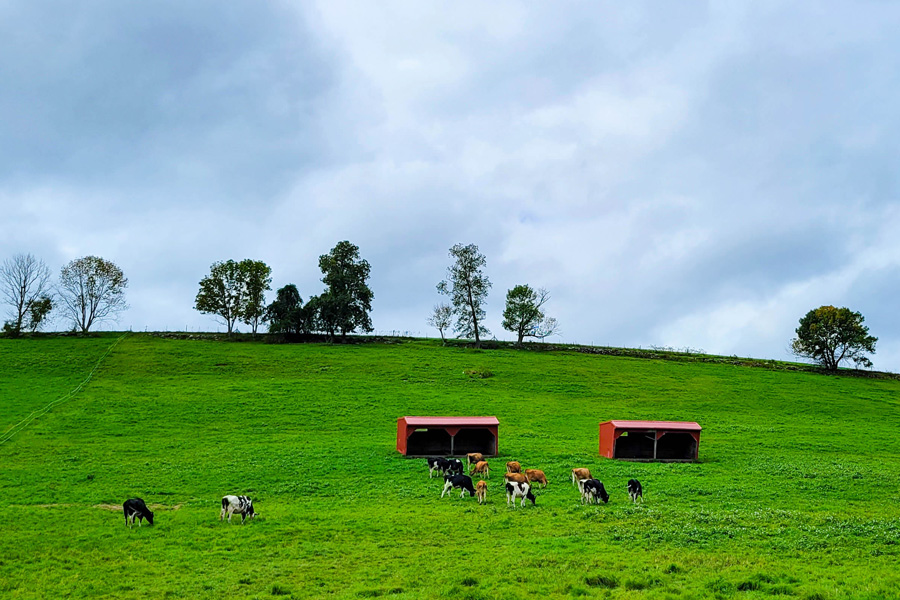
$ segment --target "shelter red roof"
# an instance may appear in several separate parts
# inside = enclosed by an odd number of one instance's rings
[[[410,426],[495,426],[499,425],[499,421],[495,416],[475,417],[460,417],[444,416],[436,417],[430,416],[426,417],[418,416],[406,416],[401,418]]]
[[[697,422],[680,422],[658,421],[616,420],[606,422],[612,424],[615,428],[634,429],[645,429],[652,430],[661,429],[687,431],[701,431],[702,427]]]

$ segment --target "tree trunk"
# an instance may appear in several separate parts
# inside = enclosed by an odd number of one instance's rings
[[[468,302],[470,309],[474,326],[475,342],[475,347],[480,349],[480,340],[478,322],[476,308],[472,297],[471,286],[470,284],[467,284],[467,292]]]

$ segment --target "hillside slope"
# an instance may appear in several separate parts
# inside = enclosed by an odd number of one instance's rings
[[[85,597],[114,598],[328,597],[461,598],[602,597],[656,598],[711,597],[760,598],[779,593],[812,598],[894,598],[900,582],[896,569],[900,526],[900,383],[736,367],[576,354],[445,348],[430,342],[351,345],[277,345],[170,340],[137,334],[126,337],[104,361],[85,389],[1,445],[0,593],[9,598]],[[422,460],[401,458],[394,449],[397,417],[416,414],[497,415],[502,458],[494,459],[487,506],[457,496],[441,499],[438,479],[430,480]],[[0,342],[0,425],[23,413],[22,397],[40,389],[41,399],[65,395],[115,338]],[[696,420],[703,426],[699,464],[624,463],[597,457],[597,423],[610,419]],[[502,462],[513,459],[546,472],[551,485],[538,493],[537,507],[507,508],[501,489]],[[567,475],[574,466],[589,466],[612,493],[609,505],[582,507]],[[219,499],[228,492],[252,495],[262,518],[241,527],[218,522]],[[156,526],[128,531],[116,507],[135,495],[156,506]],[[631,476],[644,482],[646,503],[632,506],[623,489]],[[494,376],[473,380],[464,370],[489,370]]]

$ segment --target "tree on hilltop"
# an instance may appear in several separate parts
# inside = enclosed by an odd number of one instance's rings
[[[331,337],[339,331],[343,337],[352,332],[359,330],[365,332],[373,331],[370,313],[374,295],[367,282],[370,275],[371,267],[367,261],[360,258],[359,248],[348,241],[340,241],[328,254],[319,256],[319,266],[323,274],[322,280],[327,286],[325,291],[317,299],[320,320]]]
[[[863,325],[864,317],[858,312],[853,312],[846,308],[838,308],[828,305],[810,311],[801,319],[791,346],[794,354],[800,357],[813,360],[829,370],[836,371],[843,360],[851,360],[859,367],[871,367],[872,363],[865,354],[875,354],[876,337],[869,335],[868,327]]]
[[[506,299],[506,305],[503,315],[502,327],[507,330],[517,335],[517,343],[521,344],[526,337],[543,339],[558,332],[558,322],[553,318],[547,317],[542,309],[543,305],[550,299],[549,292],[542,288],[536,291],[527,285],[517,285],[508,291]]]
[[[238,263],[244,279],[246,292],[244,299],[244,305],[241,311],[241,320],[251,327],[253,335],[257,333],[259,323],[265,313],[266,308],[265,301],[265,292],[271,290],[271,268],[264,262],[247,259]]]
[[[0,267],[0,294],[5,302],[12,307],[10,314],[12,319],[5,328],[9,330],[13,335],[18,335],[26,324],[25,319],[30,313],[34,304],[45,298],[50,302],[50,270],[43,261],[30,254],[16,254],[11,258],[4,261]]]
[[[28,318],[26,326],[32,334],[34,333],[47,323],[49,313],[51,313],[54,307],[51,296],[44,295],[30,304]]]
[[[442,340],[442,344],[446,344],[444,332],[450,328],[452,324],[452,309],[450,305],[441,303],[443,304],[435,305],[432,313],[427,320],[428,324],[438,329]]]
[[[269,324],[269,332],[273,333],[296,334],[306,333],[310,330],[303,301],[297,288],[294,284],[289,284],[277,290],[275,300],[266,308],[265,319]]]
[[[484,305],[492,282],[482,272],[486,262],[485,256],[478,251],[478,247],[473,244],[466,245],[456,244],[449,251],[450,258],[454,259],[454,263],[448,268],[448,278],[437,285],[438,292],[450,297],[453,313],[457,318],[454,330],[462,337],[474,338],[476,347],[480,346],[481,336],[490,335],[490,331],[482,324],[485,317]]]
[[[96,256],[87,256],[72,261],[62,268],[57,289],[63,310],[81,332],[87,333],[94,324],[108,320],[114,320],[120,312],[128,308],[124,295],[128,280],[121,269],[112,262]]]
[[[235,323],[239,320],[251,326],[254,334],[265,312],[265,291],[270,290],[271,276],[271,268],[263,262],[246,259],[239,262],[230,259],[224,262],[218,261],[211,265],[210,273],[200,281],[200,288],[195,299],[195,309],[205,314],[212,314],[226,326],[228,335],[232,335]]]

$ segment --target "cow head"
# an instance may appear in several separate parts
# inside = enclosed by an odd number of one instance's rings
[[[536,504],[536,499],[533,493],[529,490],[526,496],[526,498],[530,500],[531,501],[533,506],[537,505]]]
[[[150,525],[153,525],[154,521],[154,513],[148,510],[146,513],[145,517]]]

